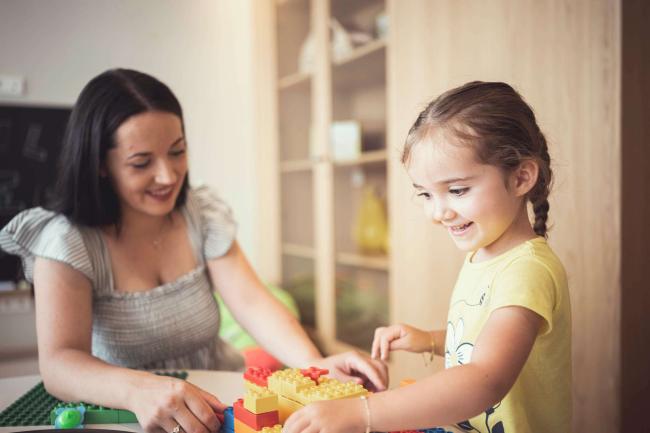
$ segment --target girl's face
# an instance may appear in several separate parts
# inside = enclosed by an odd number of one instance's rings
[[[474,150],[469,146],[450,143],[441,131],[429,139],[412,147],[407,170],[419,197],[423,199],[425,215],[435,223],[443,225],[447,230],[459,249],[469,252],[476,251],[474,259],[478,261],[493,257],[514,246],[513,241],[532,232],[524,200],[525,194],[530,188],[520,182],[521,173],[514,172],[511,176],[504,176],[503,172],[495,166],[482,164],[477,161]]]
[[[115,147],[108,151],[105,167],[102,171],[109,176],[120,201],[123,215],[136,213],[155,217],[167,215],[173,210],[179,193],[188,170],[186,152],[186,147],[180,118],[172,113],[154,111],[141,113],[131,117],[119,126],[115,134]]]

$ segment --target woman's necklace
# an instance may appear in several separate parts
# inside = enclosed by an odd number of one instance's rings
[[[164,239],[167,232],[165,228],[168,224],[169,223],[167,222],[172,223],[172,215],[169,215],[169,216],[165,218],[161,226],[159,233],[157,237],[151,241],[153,246],[155,250],[160,250],[163,244]]]

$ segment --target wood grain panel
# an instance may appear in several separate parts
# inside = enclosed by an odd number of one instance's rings
[[[506,81],[519,90],[535,110],[541,127],[549,140],[556,176],[555,190],[551,197],[551,222],[550,243],[564,262],[569,274],[573,308],[574,340],[574,425],[576,431],[616,431],[619,424],[618,394],[620,381],[619,333],[620,321],[621,182],[620,111],[620,7],[617,2],[602,0],[562,1],[504,0],[485,2],[466,0],[442,1],[413,0],[406,2],[392,0],[390,4],[391,26],[389,58],[389,105],[391,125],[388,148],[396,151],[390,158],[390,190],[392,231],[391,244],[400,254],[392,257],[393,319],[423,326],[440,326],[444,324],[449,294],[459,266],[461,256],[444,233],[431,227],[409,202],[411,194],[408,180],[396,161],[399,148],[415,116],[431,98],[450,88],[471,80]],[[394,372],[403,372],[412,367],[400,358]]]

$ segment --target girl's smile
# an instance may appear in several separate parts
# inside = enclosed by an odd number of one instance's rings
[[[458,144],[442,130],[431,134],[428,139],[414,145],[407,165],[407,169],[417,191],[417,195],[423,198],[425,215],[435,223],[443,225],[459,248],[464,251],[476,252],[473,261],[480,261],[497,255],[524,240],[534,237],[528,217],[524,199],[527,191],[517,180],[518,170],[507,176],[498,167],[478,162],[473,147],[463,143]]]

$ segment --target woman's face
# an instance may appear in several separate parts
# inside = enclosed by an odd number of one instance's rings
[[[123,216],[129,213],[143,214],[149,216],[163,216],[169,214],[174,208],[179,193],[188,170],[185,141],[180,118],[173,113],[153,111],[134,115],[121,124],[114,135],[115,147],[107,152],[106,164],[102,171],[109,176],[120,202]]]

